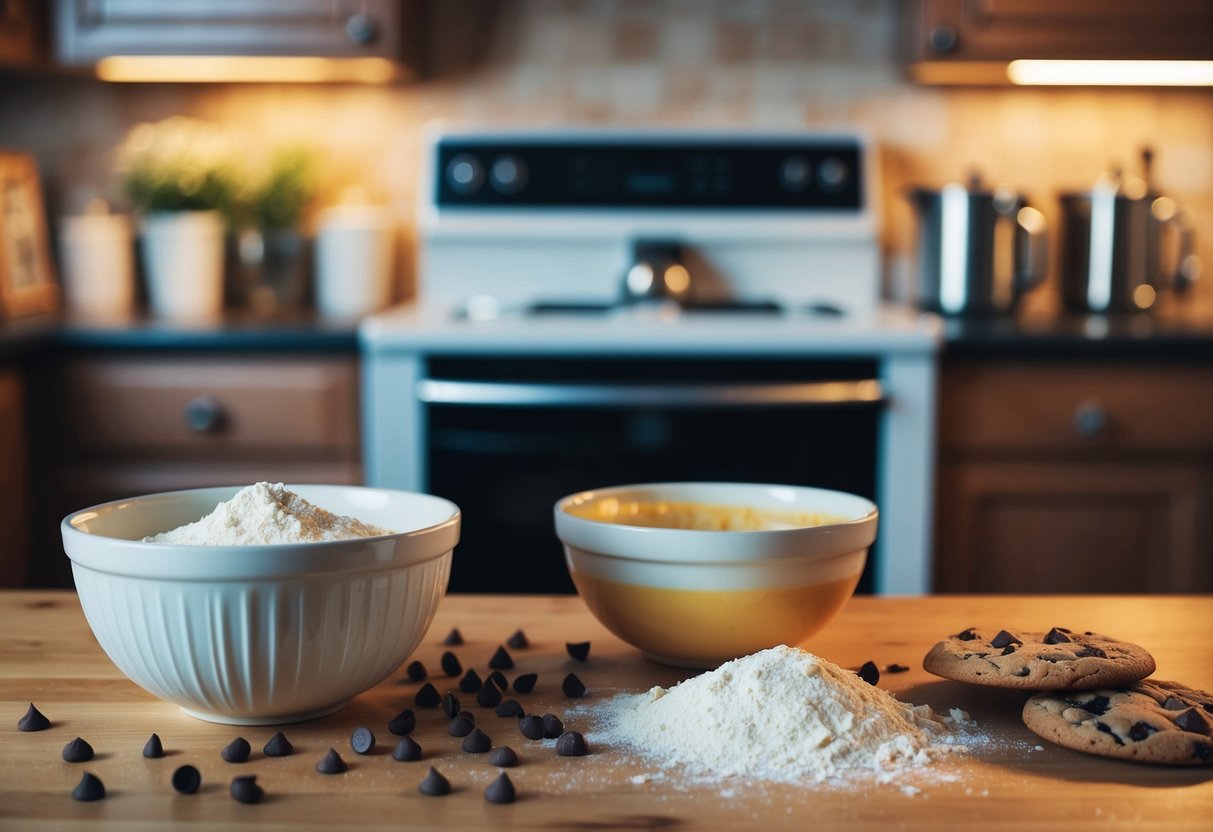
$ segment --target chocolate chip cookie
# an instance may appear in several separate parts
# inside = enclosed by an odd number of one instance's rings
[[[1136,645],[1097,634],[1055,627],[1047,633],[1021,631],[1014,633],[1002,630],[994,634],[987,630],[969,628],[936,644],[924,658],[923,669],[945,678],[987,686],[1032,690],[1079,690],[1122,686],[1149,676],[1155,669],[1154,659],[1146,650]]]
[[[1037,694],[1024,703],[1023,722],[1033,731],[1042,737],[1065,747],[1097,755],[1157,764],[1188,765],[1213,765],[1213,695],[1170,682],[1148,679],[1124,688],[1065,693],[1047,692]]]

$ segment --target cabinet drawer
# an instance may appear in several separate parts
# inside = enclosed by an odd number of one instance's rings
[[[77,359],[67,365],[61,405],[68,433],[64,443],[80,456],[165,457],[248,458],[357,458],[357,359],[346,357],[320,357],[250,360],[180,357],[161,359],[138,358]]]
[[[947,366],[941,377],[940,444],[944,450],[987,449],[1043,449],[1050,450],[1115,449],[1134,450],[1213,450],[1213,370],[1202,367],[1095,366],[1077,363],[1043,365],[1008,363]]]

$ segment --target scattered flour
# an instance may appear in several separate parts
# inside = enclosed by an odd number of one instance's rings
[[[781,645],[734,661],[670,688],[655,687],[642,695],[619,694],[596,709],[601,731],[595,733],[598,742],[620,745],[665,766],[680,765],[690,774],[707,779],[738,777],[787,782],[820,781],[866,771],[886,783],[895,774],[927,764],[944,753],[966,750],[951,733],[956,725],[972,726],[967,713],[953,708],[950,716],[940,717],[927,706],[904,705],[887,692],[866,683],[854,673],[801,650]]]
[[[351,517],[335,515],[312,504],[280,483],[260,482],[243,489],[226,502],[222,502],[209,514],[199,520],[162,533],[143,538],[144,542],[196,545],[258,545],[328,541],[387,534],[388,530],[369,525]]]

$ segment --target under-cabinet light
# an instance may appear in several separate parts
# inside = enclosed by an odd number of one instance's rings
[[[1023,85],[1111,86],[1213,86],[1213,61],[1150,60],[1036,60],[1013,60],[1007,67],[1007,76],[1012,83]]]
[[[387,83],[398,78],[398,67],[388,59],[376,57],[334,58],[299,56],[124,56],[106,57],[97,63],[96,72],[100,79],[113,82],[186,82],[315,83],[334,82]]]

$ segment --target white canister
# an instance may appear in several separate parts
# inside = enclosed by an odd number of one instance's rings
[[[154,315],[171,318],[212,318],[220,316],[223,308],[224,222],[219,213],[213,211],[199,212],[186,211],[147,214],[143,222],[143,261],[146,273],[149,305]]]
[[[317,219],[316,250],[316,307],[323,316],[338,318],[354,318],[371,313],[387,305],[391,299],[395,229],[390,212],[385,208],[366,205],[340,205],[324,210]]]
[[[129,316],[134,308],[135,289],[132,226],[128,216],[98,213],[62,217],[59,228],[59,245],[64,298],[69,312],[85,316]]]

